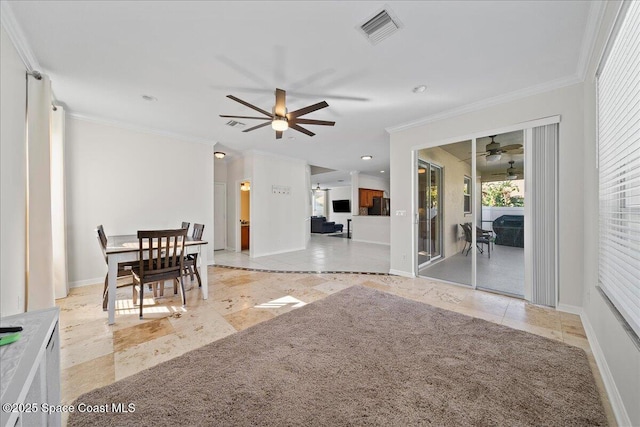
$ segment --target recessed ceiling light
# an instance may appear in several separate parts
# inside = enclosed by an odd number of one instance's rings
[[[422,93],[426,91],[427,87],[428,86],[422,85],[418,85],[420,86],[417,86],[412,89],[413,93]]]
[[[380,173],[385,173],[385,171],[383,170],[381,170]]]
[[[343,181],[345,180],[342,179],[338,180],[338,182],[345,182]]]
[[[371,155],[364,155],[360,157],[362,158],[360,159],[365,160],[370,160],[374,157]]]
[[[214,156],[219,159],[221,159],[225,157],[226,155],[226,153],[218,151],[216,151],[215,153],[214,151]]]
[[[157,100],[157,98],[153,96],[147,95],[142,95],[142,99],[149,102],[156,102]]]

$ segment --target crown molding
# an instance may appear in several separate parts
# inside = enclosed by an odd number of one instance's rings
[[[68,112],[66,116],[75,119],[94,123],[118,128],[137,132],[161,136],[181,140],[187,142],[199,143],[214,147],[218,141],[173,132],[160,129],[151,128],[135,125],[128,123],[103,118],[74,112]]]
[[[28,72],[38,71],[42,72],[43,71],[28,42],[21,27],[15,18],[15,16],[8,1],[0,1],[0,21],[2,26],[6,31],[18,54],[25,66]]]
[[[502,104],[525,98],[582,82],[582,80],[575,74],[569,76],[547,82],[491,98],[486,99],[432,115],[421,119],[389,127],[384,129],[391,134],[428,124],[433,122],[458,116]]]
[[[581,49],[576,71],[576,75],[579,77],[580,81],[584,81],[588,70],[589,65],[594,54],[595,44],[598,32],[601,25],[605,10],[605,2],[601,1],[591,1],[587,21],[587,23],[583,37]]]

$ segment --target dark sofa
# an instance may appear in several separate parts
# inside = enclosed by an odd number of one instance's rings
[[[524,216],[520,215],[503,215],[493,221],[493,230],[496,235],[495,240],[495,244],[498,245],[517,247],[524,248]]]
[[[311,233],[331,233],[342,232],[343,228],[343,224],[335,224],[335,222],[330,222],[326,221],[326,217],[322,216],[311,216]]]

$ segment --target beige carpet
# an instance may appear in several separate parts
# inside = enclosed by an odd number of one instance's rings
[[[267,321],[80,397],[74,402],[99,405],[135,402],[135,413],[72,413],[69,426],[170,426],[174,425],[241,426],[245,425],[268,426],[301,425],[305,426],[418,425],[447,426],[575,426],[606,425],[606,419],[586,356],[581,349],[537,336],[363,287],[352,287],[317,302]]]

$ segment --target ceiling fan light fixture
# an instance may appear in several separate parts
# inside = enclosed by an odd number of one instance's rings
[[[486,161],[489,162],[493,162],[497,161],[501,159],[501,153],[497,152],[498,153],[490,153],[486,155]]]
[[[215,158],[219,159],[223,159],[226,155],[226,153],[218,151],[217,150],[214,154]]]
[[[273,130],[278,131],[285,131],[289,128],[287,118],[285,117],[279,117],[275,116],[271,124]]]
[[[516,171],[513,167],[513,166],[515,162],[512,160],[513,161],[509,161],[510,166],[507,170],[506,179],[509,180],[514,180],[518,178],[517,174],[515,173]]]

